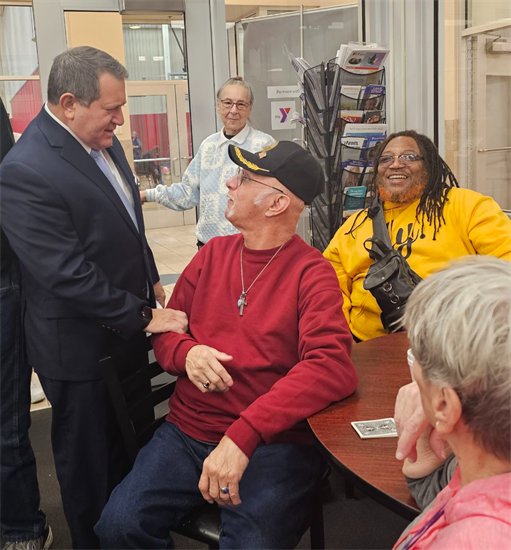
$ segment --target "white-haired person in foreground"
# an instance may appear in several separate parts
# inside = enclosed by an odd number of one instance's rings
[[[396,456],[400,459],[406,458],[403,469],[412,493],[423,512],[404,532],[395,546],[395,550],[442,549],[511,549],[511,263],[494,258],[477,256],[455,262],[420,283],[407,304],[404,323],[415,359],[413,371],[416,382],[401,388],[397,399],[395,415],[400,435]]]

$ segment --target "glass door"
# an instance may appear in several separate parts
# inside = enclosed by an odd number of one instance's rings
[[[135,172],[141,190],[161,184],[171,184],[170,171],[170,145],[169,140],[170,130],[168,120],[167,95],[146,95],[140,96],[128,95],[128,99],[132,136],[133,155]]]
[[[184,24],[182,14],[163,15],[134,15],[123,15],[123,33],[126,64],[129,74],[127,89],[134,163],[134,168],[141,191],[160,184],[169,186],[180,181],[191,159],[191,138],[186,56],[184,48]],[[147,229],[195,223],[195,211],[177,212],[153,202],[142,205]]]
[[[511,39],[511,25],[508,19],[488,23],[467,29],[462,32],[462,80],[460,94],[461,115],[460,126],[460,183],[495,199],[504,210],[511,211],[511,77],[510,49]]]
[[[154,187],[158,184],[170,185],[181,181],[182,176],[191,159],[191,139],[187,81],[138,82],[128,82],[127,87],[135,173],[141,190]],[[186,223],[183,213],[172,211],[156,203],[145,203],[143,207],[147,226],[152,228]],[[160,210],[157,221],[149,214]],[[168,222],[161,222],[164,211]]]

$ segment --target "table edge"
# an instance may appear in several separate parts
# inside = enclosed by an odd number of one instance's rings
[[[410,521],[414,520],[422,511],[409,505],[391,496],[368,482],[359,476],[346,466],[336,457],[329,451],[316,435],[307,418],[307,426],[310,433],[314,439],[315,446],[326,460],[330,464],[348,481],[350,482],[372,499],[406,519]]]

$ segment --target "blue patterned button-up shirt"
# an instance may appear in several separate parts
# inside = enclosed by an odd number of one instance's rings
[[[274,143],[275,139],[264,133],[252,128],[247,124],[244,129],[230,140],[225,137],[223,130],[210,136],[203,141],[196,155],[191,162],[183,175],[182,182],[173,184],[169,187],[160,184],[154,189],[147,190],[146,197],[147,202],[155,201],[169,208],[180,211],[187,210],[200,205],[200,215],[197,225],[196,234],[199,241],[205,243],[216,236],[223,236],[238,233],[237,229],[225,218],[224,213],[227,206],[227,194],[228,190],[225,184],[228,179],[236,174],[238,168],[230,159],[228,155],[228,144],[233,143],[251,152],[256,152]]]

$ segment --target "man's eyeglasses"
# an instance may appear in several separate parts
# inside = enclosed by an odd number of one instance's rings
[[[271,188],[285,195],[287,195],[283,190],[257,180],[255,180],[245,175],[244,169],[243,171],[242,167],[238,168],[237,177],[237,186],[240,187],[245,179],[246,180],[252,181]]]
[[[231,110],[234,105],[238,111],[245,111],[250,105],[251,104],[242,101],[238,102],[234,102],[230,100],[220,100],[220,102],[223,108],[227,110]]]
[[[405,165],[410,165],[417,161],[422,160],[424,157],[414,154],[402,154],[397,156],[391,155],[383,155],[379,158],[378,163],[381,166],[385,166],[390,165],[395,161],[393,160],[397,158],[400,164]]]

